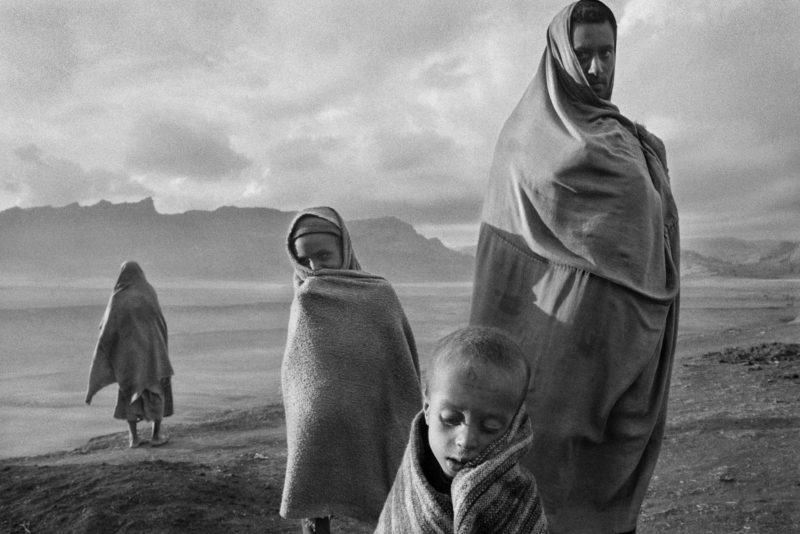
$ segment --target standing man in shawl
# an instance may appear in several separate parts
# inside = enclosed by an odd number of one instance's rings
[[[101,330],[91,366],[86,402],[90,404],[93,397],[100,389],[115,382],[120,386],[113,418],[127,420],[129,427],[130,436],[129,447],[134,448],[146,444],[148,440],[140,438],[137,431],[137,423],[142,420],[152,421],[151,446],[162,446],[169,440],[161,431],[161,420],[173,414],[173,401],[170,378],[174,374],[168,357],[167,326],[161,310],[155,290],[147,281],[139,264],[129,260],[123,264],[101,324]]]
[[[678,214],[670,190],[663,142],[623,115],[611,101],[616,53],[616,22],[610,10],[598,0],[583,0],[566,7],[552,21],[547,32],[547,45],[535,76],[499,135],[483,209],[470,322],[503,328],[519,341],[534,371],[526,403],[534,426],[534,447],[525,461],[536,477],[551,530],[555,533],[571,532],[614,533],[635,531],[639,511],[658,456],[663,435],[678,320],[679,278]]]

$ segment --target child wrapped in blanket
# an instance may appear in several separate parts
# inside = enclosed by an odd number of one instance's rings
[[[361,270],[353,252],[349,234],[339,214],[330,207],[301,210],[290,225],[287,246],[294,269],[294,298],[291,308],[281,379],[286,421],[288,456],[280,513],[283,518],[301,519],[303,532],[327,533],[330,528],[330,516],[344,516],[375,524],[399,466],[412,419],[421,407],[418,358],[412,331],[396,294],[387,280]]]
[[[381,514],[376,533],[413,534],[442,533],[475,534],[498,533],[544,533],[548,531],[534,477],[517,463],[531,446],[532,432],[524,401],[530,378],[530,368],[520,349],[507,335],[494,328],[472,326],[455,331],[441,340],[435,349],[425,380],[423,410],[416,416],[401,466]]]

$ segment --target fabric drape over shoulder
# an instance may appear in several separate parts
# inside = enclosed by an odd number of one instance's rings
[[[552,532],[583,532],[589,524],[595,533],[632,530],[658,455],[666,412],[668,388],[677,329],[679,282],[679,243],[677,210],[671,194],[663,142],[621,114],[614,104],[595,95],[584,76],[570,44],[570,5],[556,16],[548,28],[546,48],[533,80],[501,131],[496,147],[483,209],[472,301],[471,323],[502,327],[518,340],[530,361],[534,375],[527,402],[534,425],[534,446],[526,462],[534,470]]]
[[[375,534],[433,534],[444,533],[467,534],[506,533],[521,534],[548,533],[534,477],[517,463],[530,446],[532,437],[530,421],[523,406],[516,415],[509,430],[453,478],[450,495],[437,491],[427,479],[424,473],[425,458],[433,455],[427,444],[427,428],[422,411],[415,418],[401,466],[381,514]]]
[[[335,222],[342,232],[344,268],[312,270],[298,263],[288,242],[290,257],[295,267],[294,290],[282,369],[282,388],[286,419],[288,457],[280,514],[287,519],[341,515],[375,523],[399,465],[412,419],[421,407],[418,357],[412,331],[397,296],[388,281],[359,269],[346,228],[337,213],[328,207],[302,211],[295,220],[310,213]]]
[[[162,379],[174,375],[168,356],[168,337],[167,326],[155,291],[147,281],[141,268],[136,262],[125,262],[122,267],[101,324],[101,330],[91,365],[86,403],[90,403],[94,395],[102,388],[116,382],[122,390],[128,391],[135,399],[148,387],[158,385]]]

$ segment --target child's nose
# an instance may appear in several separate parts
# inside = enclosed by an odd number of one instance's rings
[[[456,444],[459,449],[465,451],[469,451],[474,450],[477,446],[477,433],[473,428],[473,426],[464,424],[461,427],[456,439]]]

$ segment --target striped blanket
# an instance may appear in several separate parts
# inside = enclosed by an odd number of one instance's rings
[[[532,475],[517,463],[531,445],[532,433],[530,421],[523,406],[516,415],[508,431],[478,456],[473,463],[457,473],[452,482],[450,494],[441,493],[430,484],[422,467],[432,455],[427,442],[427,428],[422,411],[417,415],[412,426],[411,435],[396,479],[382,511],[375,534],[468,534],[497,534],[548,533],[535,481]]]

